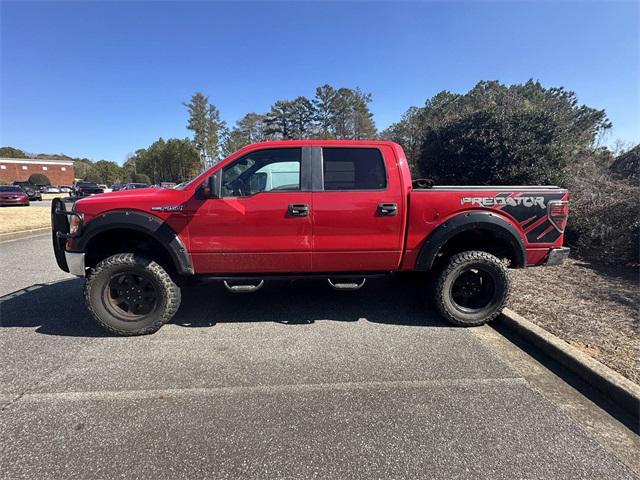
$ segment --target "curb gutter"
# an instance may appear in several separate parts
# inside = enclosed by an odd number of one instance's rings
[[[4,241],[11,240],[19,239],[45,233],[52,229],[49,227],[44,227],[40,228],[14,232],[4,233],[0,234],[0,243]]]
[[[509,309],[504,309],[503,314],[496,320],[500,323],[537,347],[591,385],[599,390],[615,403],[635,417],[640,416],[640,386],[632,382],[625,377],[580,351],[563,340],[531,322]]]

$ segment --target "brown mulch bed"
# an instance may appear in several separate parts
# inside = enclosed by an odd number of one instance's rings
[[[640,285],[638,269],[626,267],[602,267],[581,260],[571,259],[561,266],[553,267],[528,268],[523,270],[513,270],[514,289],[511,297],[510,308],[635,382],[640,385]]]

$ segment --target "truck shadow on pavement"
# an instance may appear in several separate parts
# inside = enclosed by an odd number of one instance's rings
[[[182,305],[171,323],[185,327],[212,327],[220,323],[271,322],[289,325],[308,325],[318,321],[354,322],[360,320],[378,323],[434,327],[449,326],[424,301],[426,289],[416,286],[405,279],[390,278],[370,279],[361,290],[350,292],[333,291],[325,282],[318,280],[268,282],[259,292],[248,294],[234,294],[227,292],[221,284],[200,285],[183,288]],[[0,330],[12,327],[36,328],[36,332],[41,334],[80,337],[101,337],[110,335],[102,330],[91,318],[84,305],[82,279],[70,279],[48,284],[37,284],[4,296],[0,298]]]

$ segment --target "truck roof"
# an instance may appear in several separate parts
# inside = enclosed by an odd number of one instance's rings
[[[373,140],[279,140],[277,141],[269,141],[253,143],[243,148],[251,147],[251,149],[258,147],[264,148],[269,147],[285,147],[324,146],[347,147],[355,147],[387,145],[393,148],[399,146],[399,145],[391,141]]]

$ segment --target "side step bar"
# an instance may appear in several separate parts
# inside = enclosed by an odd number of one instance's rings
[[[376,273],[359,276],[355,275],[336,275],[331,277],[319,275],[304,275],[306,276],[291,275],[267,277],[267,279],[279,280],[286,279],[291,280],[305,278],[322,278],[326,279],[331,288],[340,291],[353,291],[361,289],[366,283],[367,278],[386,276],[383,274],[374,274]],[[208,281],[221,280],[228,291],[232,293],[251,293],[256,292],[262,288],[265,283],[265,278],[253,277],[205,277],[201,280]]]
[[[232,293],[252,293],[258,291],[264,284],[264,280],[260,280],[258,284],[253,285],[249,284],[242,284],[230,285],[228,280],[223,281],[225,288]]]
[[[331,278],[327,278],[328,283],[332,288],[336,290],[347,291],[351,291],[358,290],[363,287],[366,282],[366,278],[364,276],[360,283],[345,281],[346,280],[334,282]]]

